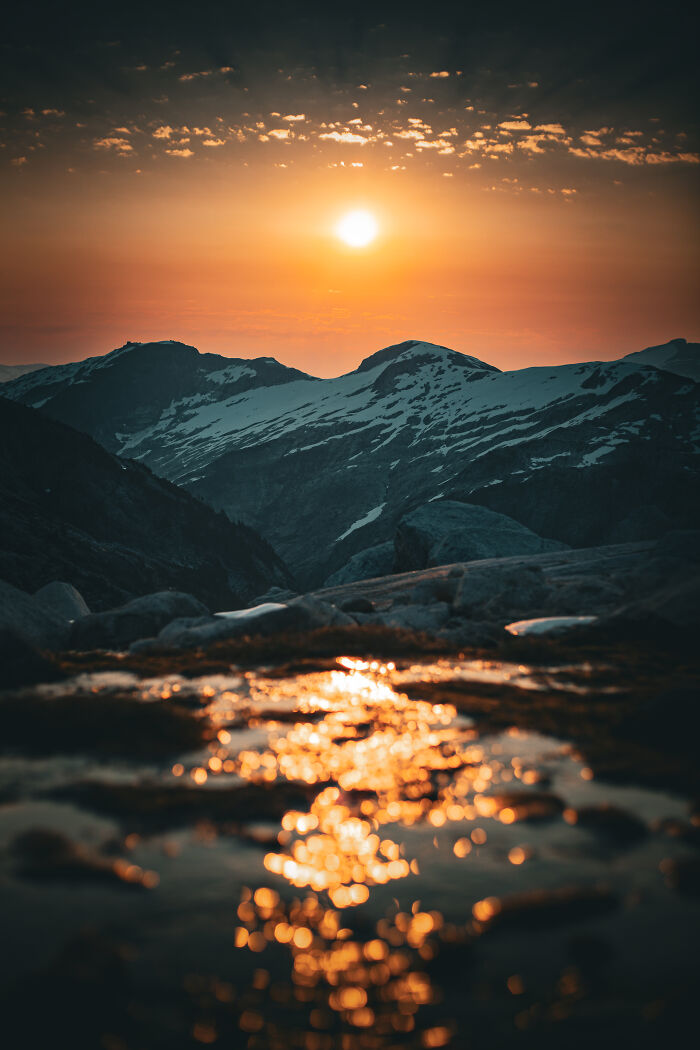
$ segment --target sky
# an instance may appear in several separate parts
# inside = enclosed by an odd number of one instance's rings
[[[700,339],[698,206],[697,17],[679,4],[518,4],[363,2],[335,11],[326,3],[132,2],[104,12],[96,4],[40,2],[11,11],[0,42],[0,199],[3,250],[0,265],[0,361],[57,363],[108,352],[128,340],[175,339],[230,357],[270,356],[318,375],[340,375],[383,346],[414,337],[446,345],[505,368],[615,357],[680,336]],[[365,247],[349,247],[334,232],[343,216],[358,208],[373,214],[379,234]]]

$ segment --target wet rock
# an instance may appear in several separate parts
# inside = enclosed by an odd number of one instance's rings
[[[696,857],[688,857],[676,859],[667,859],[662,862],[660,867],[668,886],[682,893],[696,897],[700,896],[700,859]]]
[[[59,649],[66,646],[71,628],[66,621],[45,607],[34,597],[0,580],[0,628],[10,632],[28,646],[38,649]]]
[[[494,816],[507,824],[523,821],[539,821],[552,819],[561,815],[565,808],[564,802],[557,796],[547,791],[524,791],[501,792],[493,795],[481,796],[477,801],[477,812],[485,816]]]
[[[74,623],[70,638],[71,647],[78,649],[119,649],[127,647],[136,640],[154,636],[168,624],[181,617],[208,615],[207,607],[191,595],[178,592],[164,591],[138,598],[118,608],[86,616]]]
[[[75,882],[102,882],[118,884],[128,888],[142,888],[154,886],[158,880],[154,872],[145,872],[139,867],[119,858],[115,860],[106,858],[93,849],[71,840],[62,834],[51,829],[36,828],[26,831],[15,837],[10,846],[19,863],[19,874],[26,878]]]
[[[53,681],[61,677],[59,670],[49,657],[45,655],[10,628],[0,626],[0,690]]]
[[[480,927],[513,930],[523,929],[536,931],[576,922],[585,921],[616,909],[619,903],[618,899],[608,887],[593,886],[589,887],[567,887],[551,890],[534,890],[499,898],[493,897],[477,902],[473,909],[474,918]]]
[[[208,722],[197,714],[172,701],[142,701],[140,694],[110,693],[93,694],[72,690],[64,695],[48,696],[28,691],[13,693],[0,697],[0,751],[28,755],[77,754],[84,753],[130,757],[175,756],[202,746],[211,734]]]
[[[241,783],[209,790],[193,783],[168,783],[146,780],[135,783],[87,780],[53,790],[51,798],[72,801],[84,809],[123,820],[132,828],[136,826],[152,830],[189,825],[203,819],[218,824],[244,824],[257,821],[278,820],[291,808],[303,808],[309,805],[318,792],[318,786],[286,781],[270,784]]]
[[[570,809],[566,811],[565,816],[568,822],[594,833],[609,843],[624,846],[633,845],[647,837],[649,830],[646,824],[634,815],[611,805],[603,804],[602,805],[582,807],[575,810]]]
[[[90,610],[82,595],[71,583],[55,581],[46,585],[35,592],[34,597],[46,610],[67,621],[74,621],[90,614]]]
[[[680,820],[676,818],[665,818],[653,824],[653,830],[657,833],[695,847],[700,849],[700,826],[689,822]]]
[[[329,576],[325,582],[323,587],[332,587],[344,584],[382,576],[392,573],[394,562],[394,543],[390,541],[364,549],[351,557],[346,564]]]
[[[427,504],[404,516],[399,523],[395,537],[395,571],[399,572],[446,564],[498,557],[533,554],[565,549],[566,545],[554,540],[544,539],[512,518],[482,506],[440,499]]]

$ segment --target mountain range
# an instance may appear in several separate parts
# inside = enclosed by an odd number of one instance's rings
[[[700,494],[697,449],[700,436],[699,345],[678,340],[612,361],[535,367],[503,372],[476,358],[426,342],[410,340],[371,354],[352,373],[321,380],[267,358],[244,360],[203,353],[179,342],[129,343],[105,356],[38,370],[5,383],[2,394],[87,433],[115,455],[136,461],[263,534],[292,570],[301,587],[317,586],[359,552],[391,539],[402,516],[418,507],[445,500],[478,504],[506,514],[544,537],[576,546],[654,538],[671,528],[696,526]]]

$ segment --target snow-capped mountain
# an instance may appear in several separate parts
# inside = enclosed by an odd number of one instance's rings
[[[623,360],[636,364],[649,365],[683,376],[691,378],[696,381],[700,381],[700,344],[688,343],[684,338],[677,338],[666,344],[650,347],[638,352],[627,355]]]
[[[637,535],[692,522],[697,504],[697,449],[700,427],[697,383],[664,368],[663,361],[677,358],[677,343],[655,349],[653,365],[634,359],[501,371],[475,358],[425,342],[409,341],[372,354],[351,374],[320,380],[268,359],[237,360],[206,354],[178,343],[128,344],[104,357],[35,372],[4,387],[4,393],[88,432],[115,453],[145,462],[151,469],[263,532],[305,584],[318,583],[357,551],[391,538],[398,519],[409,509],[442,497],[484,504],[505,513],[547,537],[581,545]]]

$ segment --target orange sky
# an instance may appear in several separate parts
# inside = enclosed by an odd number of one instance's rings
[[[0,266],[0,360],[4,363],[68,361],[106,352],[126,341],[172,338],[230,356],[270,356],[318,375],[339,375],[382,346],[413,337],[441,343],[509,369],[539,363],[615,357],[678,336],[699,340],[697,188],[700,158],[672,96],[631,98],[621,107],[614,92],[572,105],[571,88],[554,90],[546,69],[515,77],[509,65],[498,78],[467,73],[443,56],[421,65],[408,53],[329,80],[306,66],[244,83],[233,65],[210,65],[176,50],[131,67],[111,43],[107,54],[125,79],[118,92],[95,77],[93,107],[59,84],[24,86],[0,133],[0,186],[3,250]],[[375,214],[381,233],[364,249],[348,249],[332,232],[342,213],[361,206]],[[586,84],[579,76],[574,89],[585,96]]]

